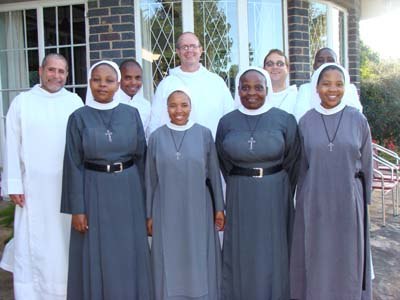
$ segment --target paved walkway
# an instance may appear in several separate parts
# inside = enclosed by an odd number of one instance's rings
[[[388,196],[386,201],[387,221],[386,227],[382,227],[381,210],[381,205],[378,193],[374,193],[374,202],[370,208],[371,226],[371,241],[374,267],[375,271],[375,278],[373,282],[374,294],[374,300],[400,300],[400,216],[394,217],[392,208]],[[12,283],[12,278],[11,274],[0,269],[0,300],[13,300]],[[0,257],[2,253],[4,237],[8,234],[9,230],[1,228],[0,233]],[[0,201],[0,209],[6,204],[2,201]]]

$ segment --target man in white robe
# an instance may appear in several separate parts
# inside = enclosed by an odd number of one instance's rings
[[[183,83],[188,89],[192,96],[191,101],[192,106],[191,117],[192,121],[211,129],[214,139],[219,119],[224,115],[234,109],[234,102],[229,90],[222,78],[216,74],[209,71],[200,63],[200,59],[203,49],[196,35],[191,32],[186,32],[181,34],[177,41],[176,50],[177,54],[180,59],[181,65],[169,71],[170,75],[162,80],[158,86],[152,102],[151,116],[149,128],[150,133],[162,125],[166,124],[169,120],[166,101],[169,92],[174,85],[181,85]]]
[[[150,120],[151,109],[151,105],[149,101],[143,97],[142,88],[142,69],[139,63],[132,59],[130,59],[122,62],[120,66],[121,78],[120,87],[116,94],[116,96],[121,103],[125,103],[138,109],[143,125],[144,130],[146,135]]]
[[[41,82],[30,90],[19,94],[12,102],[7,115],[6,124],[6,144],[4,156],[5,165],[2,180],[3,193],[9,196],[16,205],[13,246],[9,247],[7,255],[11,256],[12,265],[7,266],[9,270],[13,272],[15,300],[57,300],[66,298],[66,290],[68,263],[69,239],[71,227],[71,221],[69,216],[60,213],[62,173],[67,121],[70,114],[84,104],[77,95],[67,91],[64,87],[68,73],[68,65],[66,59],[58,54],[50,54],[45,57],[39,70]]]
[[[314,103],[312,98],[313,93],[311,83],[305,83],[300,86],[298,91],[296,103],[294,110],[294,113],[297,121],[309,110],[320,104],[318,103]],[[324,63],[338,63],[336,53],[332,49],[328,48],[322,48],[317,51],[314,60],[313,69],[316,70]],[[356,88],[354,84],[350,84],[346,93],[348,96],[343,100],[345,104],[356,108],[362,113],[362,106],[360,102],[358,93]]]

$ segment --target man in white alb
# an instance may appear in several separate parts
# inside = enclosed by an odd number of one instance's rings
[[[66,298],[69,240],[71,225],[70,217],[60,213],[63,159],[64,153],[67,121],[70,114],[84,104],[77,95],[67,91],[64,87],[68,73],[68,65],[66,59],[58,54],[48,54],[43,60],[39,72],[41,83],[34,86],[31,90],[19,94],[12,102],[7,115],[6,124],[6,143],[4,157],[5,165],[2,179],[3,193],[9,195],[11,199],[16,205],[13,246],[8,248],[8,255],[12,257],[10,265],[1,266],[13,272],[15,300],[59,300]]]
[[[173,69],[171,69],[168,76],[162,80],[158,86],[152,102],[151,116],[149,128],[150,133],[162,125],[169,121],[166,102],[168,93],[174,85],[180,86],[182,82],[188,89],[191,95],[192,108],[191,115],[191,120],[209,128],[213,132],[214,139],[219,119],[224,115],[234,109],[234,102],[229,90],[223,80],[218,75],[207,70],[200,62],[200,58],[203,50],[198,38],[193,32],[183,32],[177,40],[176,49],[177,54],[180,59],[181,65]]]
[[[116,95],[121,103],[124,103],[132,106],[138,109],[143,125],[144,131],[147,136],[147,130],[150,120],[151,106],[149,101],[143,97],[141,89],[142,87],[142,69],[139,63],[133,59],[129,59],[123,61],[120,65],[121,76],[120,87]]]

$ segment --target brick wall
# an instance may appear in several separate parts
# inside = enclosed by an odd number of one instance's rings
[[[288,23],[289,57],[291,65],[290,72],[291,84],[299,85],[305,82],[309,81],[310,76],[309,55],[309,42],[308,19],[308,0],[288,0]],[[360,0],[334,0],[330,3],[334,3],[348,10],[348,50],[349,70],[351,81],[358,86],[360,79],[360,74],[359,70],[360,64],[359,33],[359,25],[361,5]]]
[[[88,0],[88,7],[89,37],[90,63],[91,65],[100,60],[105,59],[111,60],[119,64],[122,60],[130,58],[135,58],[136,54],[135,49],[134,26],[134,7],[133,0]]]
[[[291,84],[295,84],[298,86],[309,81],[310,77],[309,52],[309,41],[308,18],[308,2],[304,0],[288,0],[288,34],[289,48],[290,74]]]

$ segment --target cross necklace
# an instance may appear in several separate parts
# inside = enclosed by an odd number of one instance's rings
[[[257,128],[259,121],[260,120],[262,115],[259,115],[256,121],[254,128],[251,128],[249,120],[247,115],[245,115],[245,119],[249,130],[250,132],[250,138],[247,142],[249,145],[249,150],[252,151],[253,151],[254,147],[254,144],[256,144],[256,141],[253,136],[255,131]]]
[[[320,114],[324,127],[327,138],[329,142],[328,145],[329,151],[332,152],[333,150],[334,145],[333,143],[336,137],[339,127],[340,126],[343,114],[346,107],[344,107],[342,111],[336,128],[333,136],[332,139],[330,138],[326,124],[324,119],[323,114]]]
[[[105,135],[106,136],[107,136],[109,142],[111,143],[112,141],[112,136],[113,132],[109,129],[111,129],[111,124],[113,116],[115,109],[113,109],[111,113],[111,115],[108,123],[105,122],[101,113],[102,112],[98,112],[101,120],[106,130]]]
[[[181,147],[182,147],[183,141],[185,137],[187,130],[185,130],[182,139],[181,138],[180,142],[178,147],[174,137],[173,132],[171,129],[169,129],[172,140],[173,141],[176,153],[175,152],[176,158],[176,160],[180,160],[180,159],[182,155],[180,151]]]

